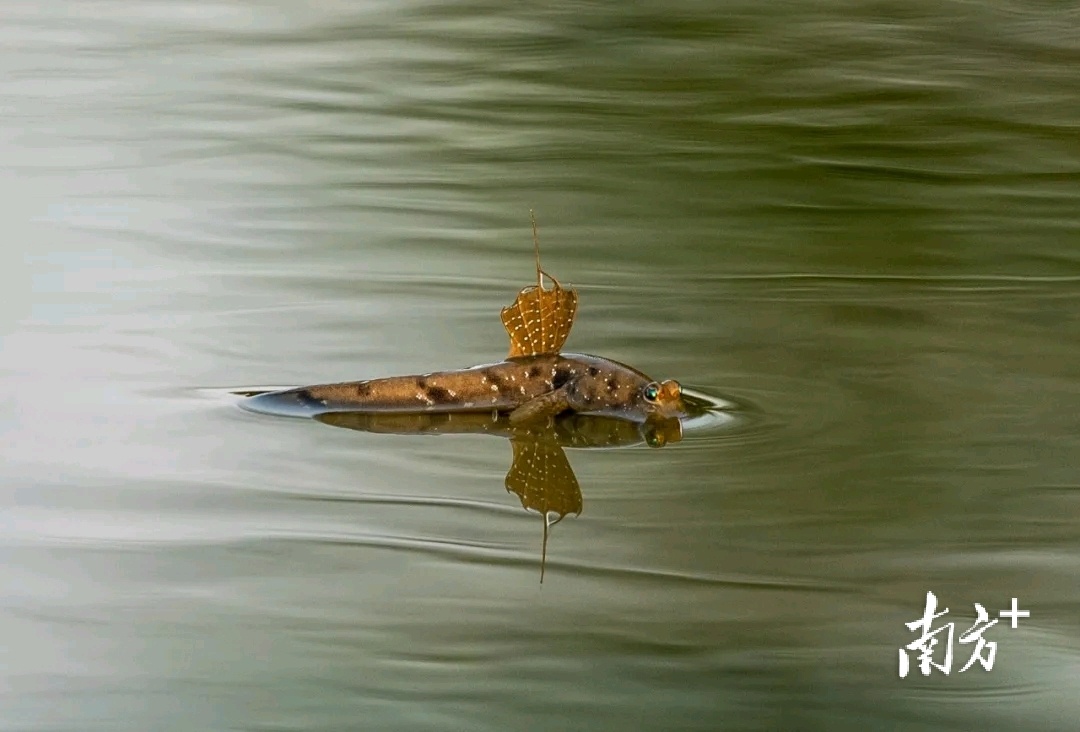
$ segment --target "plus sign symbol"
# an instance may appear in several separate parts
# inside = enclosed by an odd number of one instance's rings
[[[1030,617],[1030,611],[1022,610],[1018,609],[1018,599],[1013,596],[1010,610],[1003,610],[999,611],[999,618],[1009,618],[1012,630],[1018,627],[1017,619]]]

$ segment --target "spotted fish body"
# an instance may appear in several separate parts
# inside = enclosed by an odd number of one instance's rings
[[[687,412],[677,381],[656,382],[637,370],[614,361],[590,355],[559,353],[573,326],[579,298],[575,289],[563,286],[540,267],[538,239],[534,219],[533,224],[537,284],[521,289],[512,304],[501,310],[501,319],[511,344],[506,361],[462,370],[310,386],[251,396],[246,405],[257,411],[320,413],[343,411],[411,414],[465,412],[509,413],[509,422],[516,426],[568,412],[612,416],[639,422],[680,417]],[[544,287],[544,276],[551,280],[551,288]]]
[[[418,413],[461,412],[509,412],[531,417],[534,411],[552,416],[565,411],[613,416],[641,422],[653,416],[672,417],[685,411],[675,382],[664,382],[671,398],[648,400],[648,386],[660,386],[643,373],[623,364],[596,356],[566,353],[511,357],[502,362],[459,370],[310,386],[262,394],[250,398],[247,405],[259,411],[295,410],[310,413],[343,411]],[[538,405],[535,410],[519,412],[524,405]]]

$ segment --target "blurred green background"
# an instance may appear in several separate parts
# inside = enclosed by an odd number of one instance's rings
[[[114,2],[13,4],[0,28],[0,613],[0,727],[6,730],[847,730],[1063,730],[1079,716],[1080,326],[1080,15],[1069,2],[323,2]],[[571,450],[585,508],[553,529],[544,585],[538,583],[541,522],[502,487],[511,449],[491,436],[391,437],[241,412],[227,390],[433,371],[500,359],[507,349],[497,313],[533,275],[528,209],[537,209],[546,270],[579,288],[582,306],[568,347],[616,359],[746,407],[737,422],[662,449]],[[998,645],[994,669],[960,671],[973,647],[956,644],[952,674],[898,678],[897,659],[931,589],[962,632],[981,603],[995,617],[1015,596],[1032,617],[986,631]]]

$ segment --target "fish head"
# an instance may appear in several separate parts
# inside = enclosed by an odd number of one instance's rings
[[[642,386],[639,393],[641,407],[648,418],[669,419],[675,419],[687,415],[687,407],[682,397],[681,385],[676,380],[667,380],[662,382],[652,381]]]

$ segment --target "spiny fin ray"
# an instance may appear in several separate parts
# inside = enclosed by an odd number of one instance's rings
[[[533,229],[536,264],[537,284],[520,290],[514,302],[501,311],[501,319],[510,339],[509,357],[538,355],[558,353],[567,339],[576,315],[579,294],[572,288],[563,288],[557,280],[541,268],[536,223],[533,217]],[[552,281],[552,287],[545,290],[543,282],[544,275]]]

